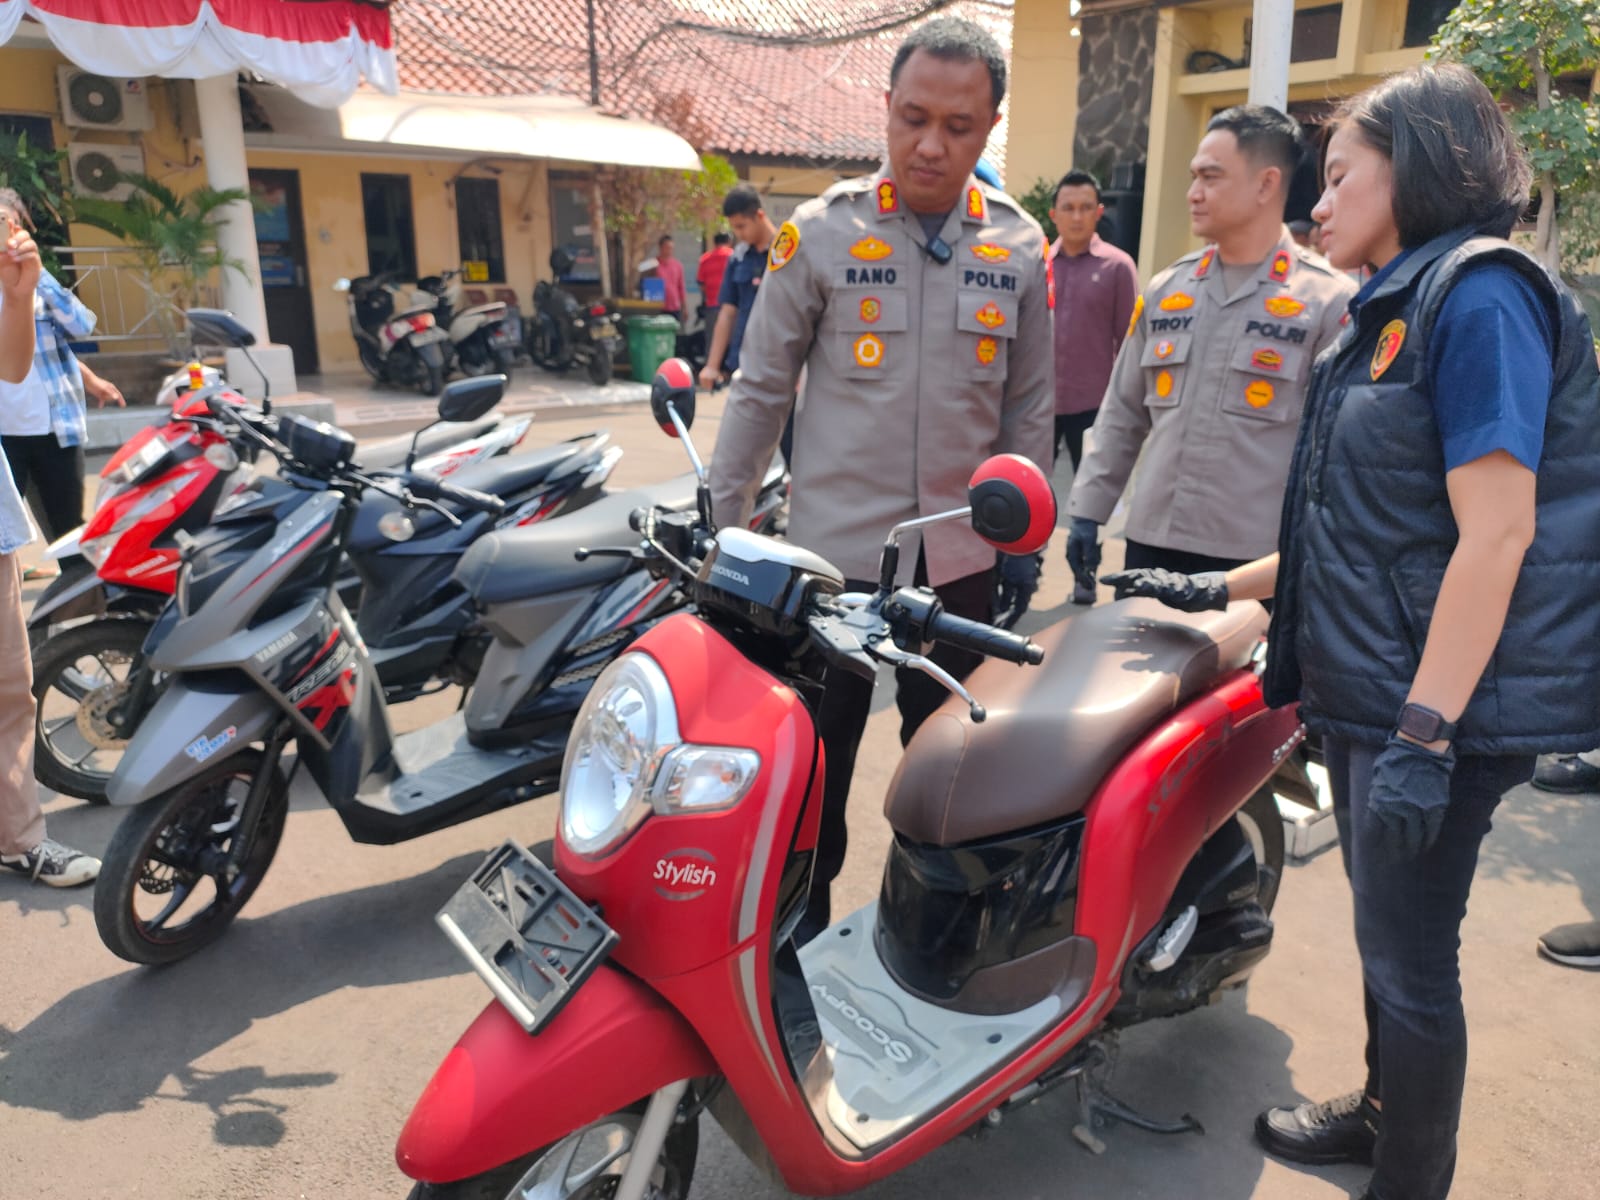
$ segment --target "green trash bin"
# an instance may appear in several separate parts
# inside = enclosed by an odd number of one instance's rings
[[[674,356],[680,324],[677,318],[664,315],[632,316],[625,318],[626,339],[633,378],[641,382],[650,382],[662,363]]]

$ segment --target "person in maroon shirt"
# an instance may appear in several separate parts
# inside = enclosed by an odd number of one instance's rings
[[[732,237],[729,233],[719,232],[714,235],[714,247],[700,257],[696,279],[702,295],[702,315],[706,317],[708,344],[710,327],[714,324],[718,309],[722,280],[732,253]]]
[[[1098,181],[1088,171],[1072,170],[1059,181],[1051,216],[1060,237],[1050,248],[1048,258],[1054,326],[1057,457],[1065,442],[1075,471],[1081,460],[1083,433],[1093,425],[1121,345],[1127,334],[1139,288],[1134,261],[1122,250],[1103,241],[1094,230],[1104,212]]]
[[[663,309],[666,314],[676,317],[682,322],[686,301],[686,285],[683,263],[675,257],[674,240],[670,235],[664,235],[658,241],[657,273],[665,285]]]

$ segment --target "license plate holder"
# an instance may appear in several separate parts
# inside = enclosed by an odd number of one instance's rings
[[[618,940],[618,936],[545,865],[514,840],[509,840],[492,853],[437,914],[437,923],[511,1015],[531,1035],[549,1021],[604,960]]]
[[[620,336],[615,326],[608,323],[599,327],[594,330],[594,336],[599,339],[604,340],[613,339]]]

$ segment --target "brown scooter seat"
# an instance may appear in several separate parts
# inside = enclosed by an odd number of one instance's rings
[[[1222,674],[1246,665],[1268,626],[1267,612],[1256,602],[1238,603],[1221,612],[1183,614],[1152,600],[1137,599],[1099,606],[1047,628],[1033,639],[1046,650],[1039,667],[1021,667],[993,659],[981,664],[967,680],[968,689],[989,714],[984,724],[973,724],[967,705],[953,698],[924,723],[910,743],[889,788],[884,811],[896,833],[921,844],[947,846],[988,838],[1062,819],[1082,809],[1113,766],[1142,735]]]

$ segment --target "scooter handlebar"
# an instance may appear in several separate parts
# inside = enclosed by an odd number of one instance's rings
[[[406,490],[420,499],[448,502],[466,508],[494,515],[503,512],[506,506],[504,501],[498,497],[474,490],[455,486],[434,476],[418,474],[408,476],[405,481]]]
[[[1037,665],[1043,661],[1044,649],[1024,637],[984,623],[973,621],[940,611],[929,624],[927,632],[931,639],[958,648],[1020,664]]]

